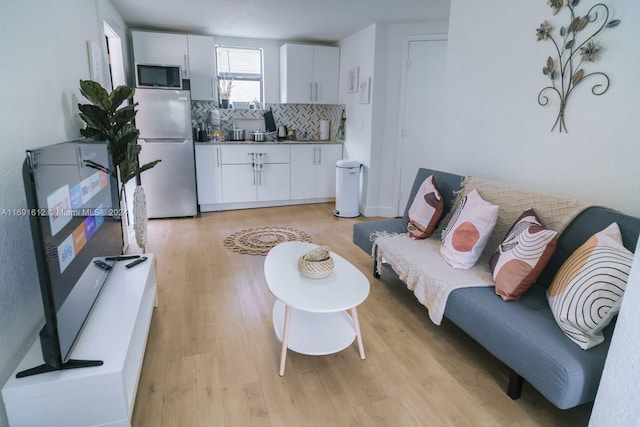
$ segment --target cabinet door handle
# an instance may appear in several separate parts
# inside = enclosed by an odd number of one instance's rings
[[[215,95],[214,86],[215,86],[214,82],[214,78],[212,76],[210,79],[211,87],[212,99],[215,100]]]
[[[253,185],[256,186],[256,168],[255,153],[249,153],[247,154],[251,156],[251,167],[252,173]]]
[[[216,159],[217,167],[221,168],[221,151],[220,147],[216,147]]]
[[[317,103],[318,99],[318,83],[316,83],[318,82],[314,83],[315,89],[315,100]]]
[[[313,101],[313,84],[312,82],[309,84],[310,88],[310,100]]]
[[[187,78],[188,74],[187,75],[188,69],[188,55],[186,54],[183,55],[184,59],[184,63],[183,78]]]
[[[320,165],[322,164],[321,149],[321,147],[318,147],[318,163],[316,164]]]

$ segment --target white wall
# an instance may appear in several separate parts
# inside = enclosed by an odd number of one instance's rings
[[[558,101],[549,107],[538,106],[537,93],[549,82],[541,72],[547,58],[554,50],[551,42],[536,41],[536,29],[544,19],[556,26],[568,24],[566,10],[553,17],[547,2],[507,2],[496,0],[461,1],[452,0],[446,72],[444,116],[444,137],[441,144],[452,149],[438,152],[424,164],[460,174],[471,174],[570,196],[615,208],[630,214],[640,215],[640,202],[636,186],[639,181],[640,137],[639,103],[640,95],[640,54],[637,42],[640,38],[640,2],[624,0],[611,0],[604,2],[610,7],[611,19],[621,19],[622,23],[616,28],[606,30],[597,37],[597,44],[602,45],[598,61],[587,65],[587,71],[601,71],[609,75],[612,82],[608,92],[601,96],[592,95],[586,79],[570,98],[566,113],[567,133],[550,132],[557,111]],[[577,8],[578,14],[585,14],[593,2],[582,1]]]
[[[636,256],[625,292],[620,314],[619,314],[608,356],[592,412],[589,426],[593,427],[632,426],[640,426],[640,340],[638,336],[638,325],[640,325],[640,278],[640,256]],[[640,242],[634,253],[640,253]]]
[[[375,142],[372,138],[373,134],[373,108],[374,102],[383,102],[380,98],[382,94],[375,93],[373,89],[373,82],[381,77],[374,73],[375,69],[376,41],[376,31],[381,31],[382,26],[374,24],[340,41],[340,68],[339,103],[345,105],[346,120],[345,125],[345,141],[343,153],[343,157],[349,159],[356,160],[363,164],[360,212],[364,212],[369,204],[370,187],[374,185],[376,181],[371,174],[372,166],[372,159],[376,150]],[[347,83],[348,70],[358,66],[360,80],[372,77],[370,104],[359,104],[358,99],[358,93],[349,93]],[[374,190],[371,194],[377,194]]]
[[[26,149],[80,137],[81,122],[77,113],[77,102],[84,102],[78,90],[79,80],[89,78],[87,39],[102,47],[102,29],[98,9],[113,18],[111,5],[104,0],[89,1],[83,0],[32,0],[19,2],[2,0],[0,18],[0,56],[3,62],[0,71],[0,129],[2,129],[0,167],[0,210],[26,208],[21,169]],[[30,231],[27,218],[4,213],[0,218],[0,256],[2,263],[0,288],[0,385],[4,383],[36,336],[43,320],[43,313]],[[7,426],[4,408],[0,403],[0,426]]]
[[[367,216],[395,216],[397,191],[394,187],[394,182],[397,172],[395,168],[399,133],[399,119],[401,80],[403,69],[403,48],[406,36],[447,33],[447,22],[391,24],[387,25],[379,24],[372,25],[340,41],[340,103],[345,105],[347,118],[346,126],[345,157],[358,160],[364,165],[360,212]],[[357,93],[349,93],[347,87],[347,77],[349,69],[358,66],[361,79],[372,75],[371,104],[359,104]]]

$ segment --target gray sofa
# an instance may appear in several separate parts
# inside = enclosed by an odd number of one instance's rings
[[[613,222],[617,222],[621,230],[625,247],[634,252],[640,229],[640,219],[604,207],[588,207],[578,214],[559,236],[555,253],[536,283],[517,301],[504,302],[495,292],[494,287],[473,287],[457,289],[450,294],[446,304],[444,316],[463,330],[508,367],[512,371],[506,393],[512,398],[519,399],[524,379],[542,393],[550,402],[560,409],[567,409],[594,400],[609,347],[615,321],[604,330],[605,342],[586,351],[581,349],[568,338],[556,324],[546,298],[546,290],[565,259],[591,236]],[[406,219],[411,202],[420,185],[425,178],[433,174],[438,188],[445,201],[445,213],[450,210],[455,198],[454,192],[461,188],[462,176],[429,169],[419,169],[403,217],[357,223],[353,229],[353,242],[370,255],[372,249],[371,234],[377,231],[396,233],[406,233]],[[374,276],[379,277],[374,264]],[[392,269],[384,264],[393,273]]]

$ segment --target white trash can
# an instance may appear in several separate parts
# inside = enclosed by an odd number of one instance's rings
[[[336,207],[333,214],[338,217],[357,217],[360,215],[359,208],[359,198],[360,176],[361,164],[359,161],[345,159],[347,160],[338,160],[336,164]]]

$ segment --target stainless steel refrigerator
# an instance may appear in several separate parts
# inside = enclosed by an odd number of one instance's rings
[[[191,104],[189,91],[162,89],[143,89],[137,88],[133,100],[138,103],[136,119],[136,126],[140,131],[139,142],[141,146],[140,165],[158,159],[162,160],[155,167],[141,174],[141,181],[146,197],[147,214],[149,218],[159,218],[193,216],[197,216],[197,202],[194,151],[191,127]]]

